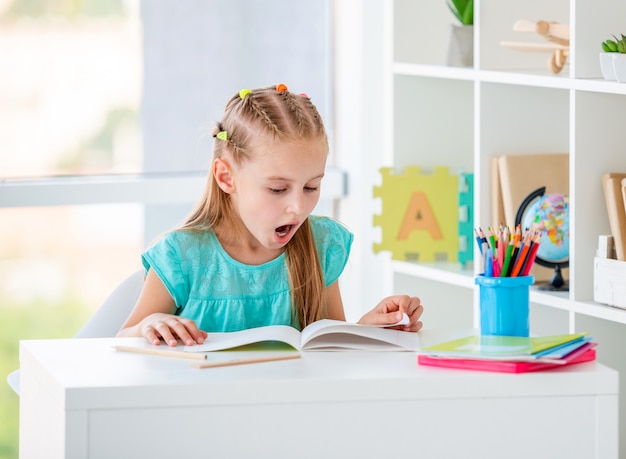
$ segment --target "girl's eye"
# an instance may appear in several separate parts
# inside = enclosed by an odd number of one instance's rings
[[[314,192],[318,190],[318,187],[304,187],[305,191],[310,192]]]
[[[273,193],[277,194],[281,193],[285,191],[285,189],[282,189],[270,188],[271,193]]]

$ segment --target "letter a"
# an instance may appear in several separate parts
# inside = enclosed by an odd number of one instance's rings
[[[412,231],[420,230],[427,231],[431,236],[433,240],[442,239],[442,234],[426,195],[423,191],[413,192],[411,196],[409,204],[406,210],[398,236],[398,240],[404,240],[408,239],[409,235]]]

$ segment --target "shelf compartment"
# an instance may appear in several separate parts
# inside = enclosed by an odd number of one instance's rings
[[[501,41],[512,42],[523,42],[543,44],[550,43],[538,34],[514,31],[513,27],[516,22],[523,19],[533,21],[554,21],[564,24],[570,24],[569,0],[554,0],[547,2],[543,0],[529,0],[522,2],[507,0],[481,0],[475,3],[475,21],[477,29],[475,48],[475,65],[482,70],[508,70],[521,73],[528,71],[544,69],[545,73],[550,74],[547,65],[549,53],[524,52],[511,49],[501,46]],[[569,58],[565,67],[558,75],[569,76],[570,64]]]
[[[425,171],[432,171],[434,167],[443,166],[449,167],[451,173],[472,172],[473,168],[474,116],[474,83],[469,81],[407,76],[394,76],[394,127],[393,136],[394,166],[399,169],[409,166],[418,166]]]

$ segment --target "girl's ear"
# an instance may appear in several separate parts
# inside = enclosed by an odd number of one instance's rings
[[[225,193],[230,194],[234,192],[235,188],[233,178],[232,169],[229,163],[222,158],[216,158],[213,163],[213,174],[216,181],[218,185]]]

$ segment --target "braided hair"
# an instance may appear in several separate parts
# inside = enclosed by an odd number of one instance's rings
[[[216,124],[213,134],[216,139],[214,144],[213,159],[222,158],[227,152],[236,164],[253,159],[255,154],[253,140],[262,135],[268,136],[275,141],[292,140],[322,140],[327,146],[327,137],[323,122],[315,106],[305,94],[297,95],[288,91],[285,85],[280,85],[250,90],[243,90],[236,94],[227,102],[222,119]],[[317,320],[327,317],[327,312],[324,277],[308,217],[286,246],[286,258],[291,294],[291,304],[293,317],[301,328]],[[181,228],[191,230],[205,230],[209,228],[235,228],[237,216],[232,206],[229,195],[222,190],[210,172],[206,187],[202,197]]]

